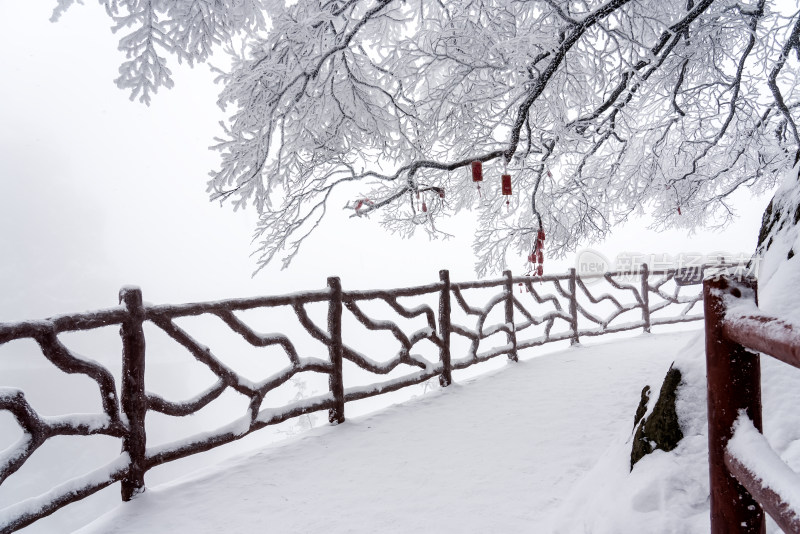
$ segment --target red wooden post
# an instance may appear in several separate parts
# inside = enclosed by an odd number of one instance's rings
[[[450,285],[449,270],[439,270],[440,280],[443,284],[440,294],[439,307],[439,326],[441,339],[442,343],[440,347],[440,360],[442,364],[442,372],[439,378],[440,385],[447,388],[452,382],[452,375],[450,345],[451,314],[450,291],[451,283]]]
[[[507,270],[503,273],[506,279],[505,288],[505,321],[507,325],[510,325],[511,330],[507,334],[507,342],[512,348],[508,355],[509,360],[516,362],[518,361],[517,344],[514,320],[514,307],[513,284],[513,277],[510,270]]]
[[[329,411],[329,422],[339,424],[345,422],[344,409],[344,394],[342,370],[343,353],[342,332],[342,313],[343,309],[341,280],[337,277],[329,277],[327,282],[331,292],[328,315],[328,333],[330,337],[329,354],[332,366],[332,371],[329,377],[329,388],[334,398],[334,405]]]
[[[578,325],[577,292],[576,268],[570,268],[569,270],[568,291],[570,296],[569,309],[571,320],[570,319],[572,333],[571,338],[571,345],[579,344]]]
[[[147,409],[144,384],[145,374],[145,338],[143,330],[143,323],[145,315],[141,290],[137,288],[122,288],[119,295],[120,300],[126,307],[128,315],[119,329],[122,340],[122,355],[121,406],[128,423],[128,429],[122,441],[122,451],[128,453],[131,462],[127,476],[121,480],[121,496],[123,501],[128,501],[145,490],[144,475],[146,470],[145,461],[146,443],[145,418]]]
[[[650,333],[651,329],[649,302],[649,266],[644,262],[641,266],[641,289],[642,311],[642,318],[644,323],[643,330],[645,332]]]
[[[709,471],[711,495],[711,534],[734,533],[760,534],[766,531],[763,511],[747,490],[733,477],[725,465],[724,458],[725,449],[732,434],[733,424],[740,410],[745,410],[757,429],[762,431],[759,355],[749,352],[741,345],[726,338],[723,332],[725,312],[724,297],[738,297],[742,295],[741,288],[756,289],[756,281],[750,277],[738,282],[723,276],[704,280],[703,285],[705,322],[708,404]]]

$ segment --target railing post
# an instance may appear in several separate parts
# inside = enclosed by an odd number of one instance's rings
[[[569,272],[568,289],[570,297],[569,306],[570,320],[572,333],[571,340],[571,345],[579,344],[578,323],[578,314],[577,291],[577,277],[575,268],[570,268]]]
[[[342,313],[343,309],[341,280],[337,277],[329,277],[327,281],[331,291],[328,314],[328,333],[330,338],[329,353],[332,369],[329,379],[329,387],[334,399],[334,405],[329,411],[329,422],[339,424],[345,422],[344,409],[344,394],[342,370],[343,353],[342,332]]]
[[[440,293],[439,306],[439,326],[441,339],[440,354],[440,360],[442,364],[442,371],[439,380],[441,387],[448,387],[452,382],[452,376],[450,346],[451,312],[450,291],[451,286],[448,270],[440,270],[439,273],[443,286]]]
[[[643,332],[650,333],[651,329],[649,303],[649,268],[646,262],[641,264],[641,290],[642,312],[642,318],[644,323]]]
[[[508,355],[509,360],[516,362],[518,361],[517,344],[514,319],[514,305],[513,282],[513,277],[510,269],[503,272],[506,279],[505,286],[505,319],[506,325],[510,325],[510,330],[507,334],[507,342],[512,348]]]
[[[733,433],[732,428],[740,410],[745,410],[758,430],[762,431],[759,355],[749,352],[742,346],[726,338],[723,333],[723,322],[726,313],[724,299],[726,295],[741,296],[740,286],[756,290],[755,280],[749,278],[733,283],[727,276],[705,279],[703,286],[706,344],[709,462],[711,523],[711,534],[718,534],[735,532],[759,534],[764,532],[765,524],[763,511],[747,490],[731,475],[724,463],[725,448]]]
[[[122,442],[122,450],[130,456],[130,466],[127,476],[121,480],[121,496],[123,501],[129,501],[146,488],[144,483],[146,442],[145,419],[147,408],[144,383],[145,375],[145,338],[143,328],[145,313],[140,288],[127,287],[120,289],[119,298],[126,308],[128,313],[120,329],[122,344],[121,406],[127,420],[128,428]]]

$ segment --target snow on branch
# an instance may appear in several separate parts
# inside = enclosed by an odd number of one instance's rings
[[[119,43],[119,50],[125,54],[126,60],[119,66],[119,76],[115,81],[120,88],[130,92],[130,98],[149,105],[153,95],[160,87],[171,88],[174,84],[167,56],[174,55],[178,61],[186,61],[190,64],[206,61],[214,49],[231,43],[236,36],[255,32],[266,28],[268,13],[276,9],[278,2],[272,0],[99,0],[113,21],[112,31],[122,33]],[[58,0],[50,20],[56,22],[77,0]]]
[[[800,96],[794,57],[800,55],[799,14],[775,0],[747,0],[733,4],[724,0],[592,0],[577,4],[561,0],[458,0],[447,2],[416,0],[101,0],[121,35],[120,48],[128,55],[116,83],[146,103],[158,88],[172,85],[169,57],[192,63],[207,60],[216,47],[231,57],[231,68],[218,76],[224,86],[217,103],[231,112],[213,146],[222,157],[206,188],[211,198],[239,209],[252,205],[260,216],[254,235],[258,270],[273,262],[288,266],[311,235],[341,206],[355,219],[378,215],[385,230],[408,236],[420,231],[433,238],[449,238],[446,217],[464,210],[476,210],[479,222],[474,239],[478,274],[502,271],[512,255],[528,257],[540,229],[547,230],[549,255],[560,256],[582,244],[604,238],[610,229],[647,210],[658,228],[722,227],[735,215],[729,199],[741,187],[767,192],[800,151]],[[479,197],[466,169],[474,160],[485,164],[487,181]],[[497,185],[500,173],[512,175],[513,191],[508,206]],[[54,19],[74,2],[57,0]]]

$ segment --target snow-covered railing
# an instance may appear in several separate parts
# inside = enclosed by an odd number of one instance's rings
[[[774,357],[800,369],[800,327],[762,313],[756,305],[756,283],[755,279],[724,276],[706,280],[704,284],[708,394],[709,460],[711,499],[711,533],[716,534],[737,532],[759,534],[765,532],[765,509],[785,533],[800,533],[800,477],[787,466],[770,446],[762,434],[760,371],[760,356],[755,351]]]
[[[124,288],[120,293],[121,306],[106,310],[17,323],[0,323],[0,345],[19,339],[34,339],[44,356],[62,372],[83,374],[97,382],[102,397],[102,415],[39,416],[20,389],[0,386],[0,410],[9,411],[23,431],[23,438],[0,454],[0,484],[17,471],[44,441],[57,435],[107,435],[122,439],[122,454],[108,465],[56,487],[44,494],[0,509],[0,533],[12,532],[120,480],[122,499],[126,501],[144,489],[144,475],[149,469],[241,438],[261,428],[316,411],[328,410],[331,423],[345,421],[344,403],[390,392],[437,377],[442,387],[451,384],[453,372],[502,355],[515,362],[521,350],[558,341],[576,343],[584,337],[702,319],[702,314],[691,312],[702,298],[700,291],[682,295],[683,287],[699,284],[701,271],[649,271],[645,264],[636,273],[618,272],[579,277],[574,269],[566,274],[539,277],[515,276],[508,270],[498,279],[451,284],[448,271],[441,271],[438,283],[404,289],[344,291],[338,278],[329,278],[327,289],[284,295],[176,305],[144,304],[139,288]],[[217,376],[212,385],[192,398],[175,403],[145,389],[145,325],[159,329]],[[280,348],[289,364],[257,383],[241,375],[223,361],[181,323],[194,316],[211,316],[254,348]],[[148,411],[179,417],[194,414],[231,389],[247,399],[247,412],[217,430],[172,443],[148,447],[144,421]],[[106,367],[75,355],[58,337],[63,333],[100,328],[119,324],[122,341],[122,368],[118,399],[116,379]],[[324,355],[308,356],[286,333],[259,333],[243,318],[250,310],[285,309],[286,322],[293,317]],[[263,407],[265,396],[300,373],[327,374],[329,392],[276,407]],[[370,332],[384,335],[384,345],[393,343],[399,348],[391,358],[376,359],[360,352],[356,344]],[[344,363],[387,378],[378,383],[344,385]],[[308,308],[327,305],[327,325],[318,326]],[[677,314],[665,315],[672,305],[681,307]],[[392,319],[373,317],[389,311]],[[605,290],[595,290],[593,284],[605,284]],[[483,294],[482,305],[473,303]]]

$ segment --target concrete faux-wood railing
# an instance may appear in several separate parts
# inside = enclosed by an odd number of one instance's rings
[[[709,460],[711,499],[711,530],[712,534],[733,533],[764,533],[766,526],[763,511],[767,511],[784,532],[800,534],[800,477],[787,466],[763,437],[759,351],[800,369],[800,329],[797,325],[763,314],[756,305],[757,285],[755,279],[724,276],[706,280],[704,286],[708,394]]]
[[[91,415],[42,416],[35,411],[19,388],[0,386],[0,409],[10,412],[24,433],[22,439],[0,453],[0,484],[17,471],[48,438],[64,435],[107,435],[122,439],[122,453],[110,464],[53,488],[44,494],[0,509],[0,533],[12,532],[119,481],[124,502],[144,490],[144,475],[149,469],[242,438],[255,430],[315,411],[328,410],[331,423],[345,421],[345,403],[421,383],[438,376],[441,386],[452,383],[452,372],[503,355],[516,362],[519,351],[557,341],[579,342],[580,338],[637,329],[649,332],[651,326],[701,320],[702,314],[690,313],[702,298],[702,293],[682,294],[682,288],[700,283],[703,266],[694,271],[651,271],[644,265],[634,274],[620,271],[579,278],[573,268],[568,274],[537,277],[514,277],[509,270],[499,279],[451,284],[448,271],[441,271],[438,283],[405,289],[344,291],[338,278],[329,278],[327,289],[286,295],[178,305],[153,305],[144,303],[139,288],[123,288],[120,293],[121,306],[103,311],[59,316],[43,320],[0,324],[0,345],[19,339],[34,339],[43,355],[62,372],[83,374],[98,383],[103,413]],[[187,401],[173,402],[145,390],[145,325],[149,322],[190,353],[216,376],[216,383]],[[199,315],[212,315],[254,347],[280,347],[288,359],[287,367],[259,382],[253,382],[236,372],[174,320]],[[228,389],[249,398],[246,414],[213,432],[156,447],[148,447],[144,421],[148,410],[177,417],[195,414]],[[113,373],[99,363],[79,358],[58,338],[61,333],[92,330],[119,324],[122,343],[122,371],[118,389]],[[307,333],[328,351],[327,358],[303,357],[287,334],[259,334],[236,313],[263,308],[289,308]],[[400,346],[394,358],[379,362],[355,350],[343,335],[344,309],[367,330],[388,332]],[[265,396],[301,372],[328,374],[329,393],[293,402],[280,408],[261,408]],[[415,371],[382,382],[345,388],[342,369],[344,359],[376,375],[386,375],[398,368]],[[382,301],[400,318],[419,321],[424,326],[406,334],[396,320],[374,319],[363,310],[366,301]],[[315,303],[327,303],[327,326],[321,327],[311,319],[306,307]],[[469,345],[463,358],[451,358],[451,336],[463,337]],[[500,289],[480,306],[471,306],[472,291]],[[611,293],[595,294],[586,285],[603,282]],[[418,344],[430,342],[429,351],[439,356],[427,358],[419,353]],[[409,305],[404,301],[427,297],[439,305],[428,303]],[[474,321],[474,328],[458,323],[458,315]],[[502,317],[496,325],[485,326],[490,315]],[[524,337],[525,330],[541,330],[540,336]],[[498,336],[505,342],[481,351]],[[537,316],[529,309],[531,305],[544,312]],[[678,305],[680,313],[664,315]]]

